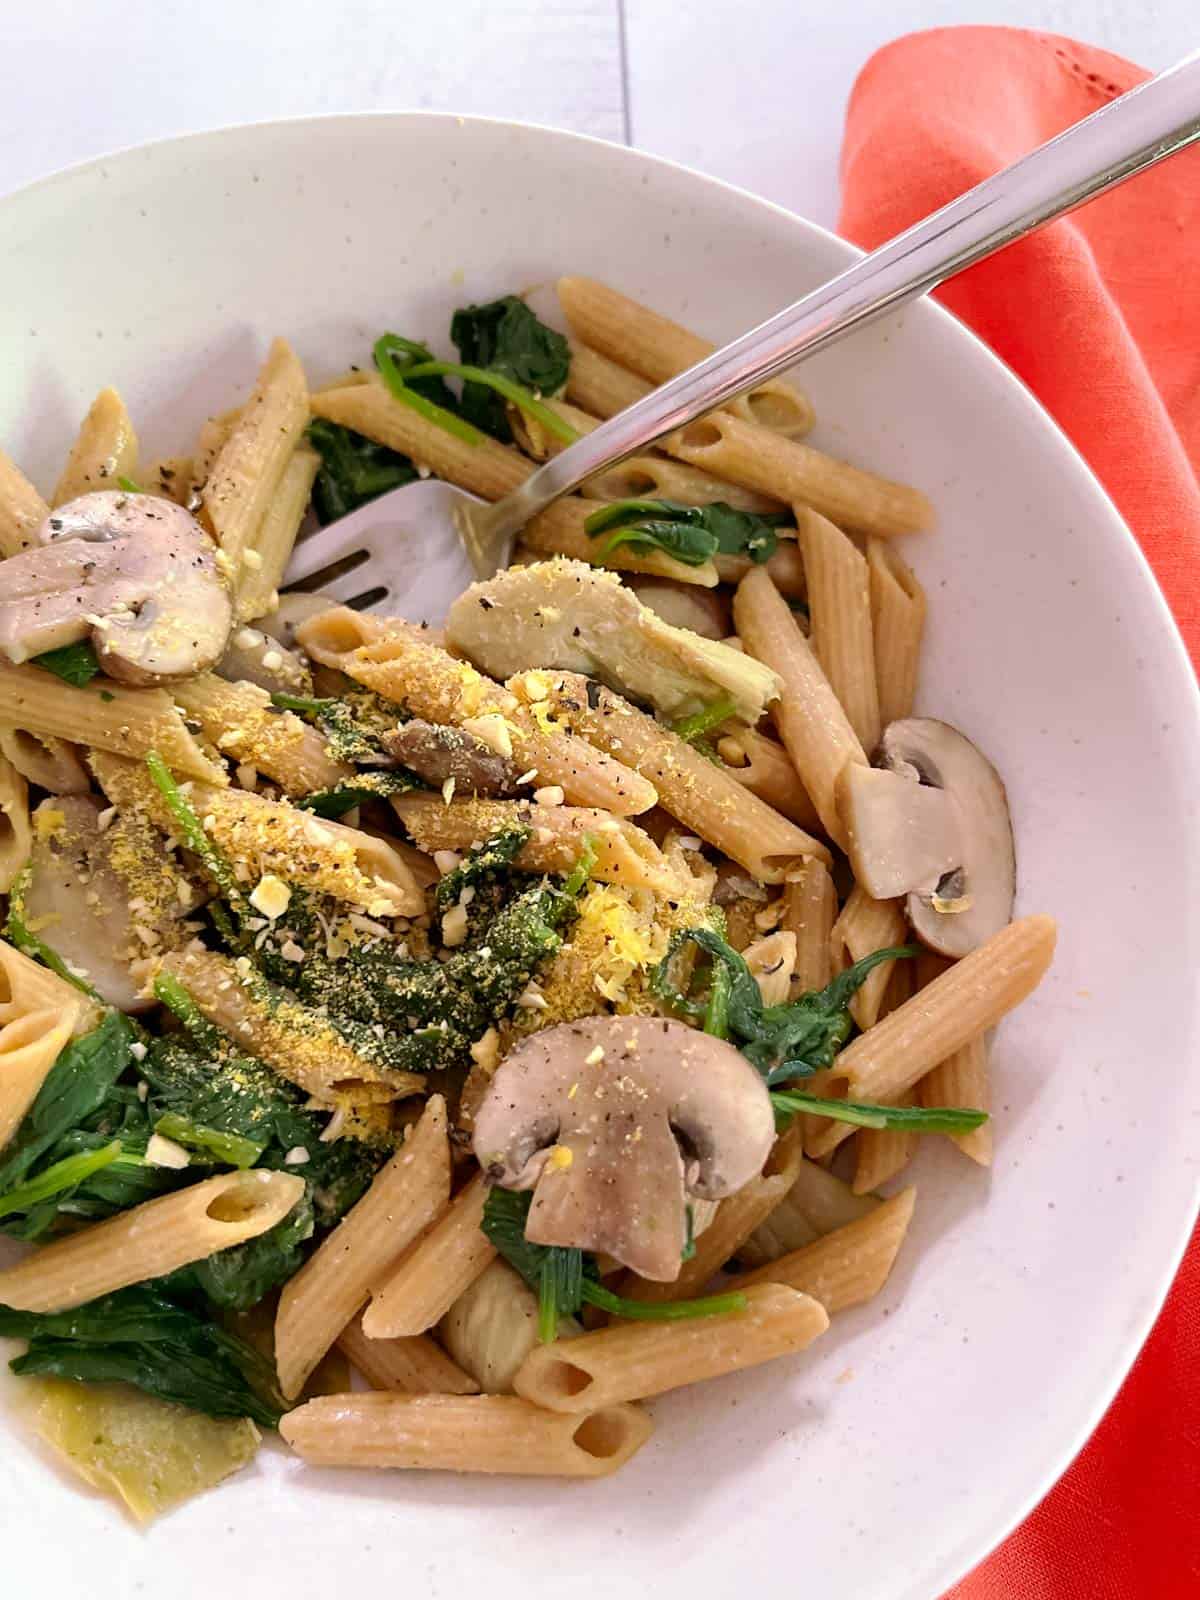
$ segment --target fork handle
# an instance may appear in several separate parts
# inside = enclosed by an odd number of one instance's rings
[[[473,519],[473,560],[489,574],[507,563],[515,535],[539,511],[593,476],[777,374],[1036,229],[1145,170],[1200,138],[1200,51],[1115,100],[892,239],[819,288],[627,408],[542,465],[519,488]]]

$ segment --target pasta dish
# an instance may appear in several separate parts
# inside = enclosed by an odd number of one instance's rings
[[[406,620],[374,610],[369,576],[279,592],[298,535],[430,474],[496,500],[550,455],[708,353],[706,341],[601,283],[567,277],[556,286],[566,335],[513,295],[454,314],[455,362],[392,332],[376,340],[372,362],[312,388],[292,347],[276,339],[247,400],[206,423],[189,454],[145,463],[120,395],[97,396],[48,499],[0,453],[0,1228],[22,1244],[0,1256],[0,1336],[15,1340],[24,1426],[145,1520],[247,1466],[268,1431],[311,1464],[594,1477],[616,1471],[649,1440],[654,1396],[801,1351],[887,1282],[917,1202],[903,1174],[922,1137],[953,1140],[967,1161],[990,1164],[988,1037],[1049,968],[1056,932],[1049,916],[1013,917],[1016,854],[1002,777],[965,732],[913,711],[926,599],[899,547],[932,521],[924,495],[813,448],[809,400],[778,380],[683,429],[534,518],[509,568],[460,594],[444,619]]]

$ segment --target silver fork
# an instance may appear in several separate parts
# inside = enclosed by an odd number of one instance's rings
[[[537,513],[587,480],[894,308],[1200,139],[1200,56],[1199,52],[1107,105],[862,259],[819,288],[618,414],[533,471],[519,488],[492,505],[446,483],[431,479],[398,488],[302,540],[285,572],[284,585],[302,584],[343,602],[436,622],[472,578],[489,577],[509,562],[516,533]],[[320,576],[339,564],[344,569],[323,584]]]

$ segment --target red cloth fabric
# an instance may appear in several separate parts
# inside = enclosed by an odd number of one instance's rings
[[[938,293],[943,303],[976,330],[1034,391],[1089,461],[1139,540],[1154,569],[1196,664],[1200,656],[1200,147],[1176,158],[962,275]],[[1198,1231],[1163,1312],[1117,1399],[1076,1462],[1021,1527],[952,1592],[961,1600],[1200,1600],[1200,1238]],[[877,245],[1148,76],[1124,60],[1064,38],[1014,29],[963,27],[908,36],[879,51],[861,73],[850,100],[842,159],[842,233],[865,248]]]

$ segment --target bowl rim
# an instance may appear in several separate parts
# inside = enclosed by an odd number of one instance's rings
[[[544,123],[482,114],[427,110],[373,109],[248,119],[117,146],[32,179],[0,195],[0,218],[18,203],[98,171],[111,162],[286,129],[364,126],[370,124],[470,125],[502,132],[532,133],[556,142],[598,147],[638,166],[652,166],[681,176],[688,182],[721,191],[820,238],[843,254],[846,267],[867,254],[861,247],[783,205],[684,163],[617,141]],[[948,1590],[994,1553],[1064,1476],[1093,1435],[1131,1371],[1161,1313],[1200,1217],[1200,1175],[1196,1177],[1191,1208],[1180,1218],[1154,1284],[1137,1317],[1123,1327],[1107,1377],[1057,1450],[1004,1502],[998,1502],[990,1530],[981,1527],[946,1552],[946,1565],[936,1581]],[[904,304],[904,311],[951,326],[970,343],[990,377],[1016,395],[1041,427],[1054,435],[1063,472],[1074,473],[1080,489],[1092,499],[1094,513],[1108,524],[1101,538],[1122,542],[1146,588],[1180,677],[1173,686],[1189,719],[1174,731],[1200,755],[1200,685],[1186,645],[1147,556],[1094,469],[1030,387],[975,330],[927,292]]]

